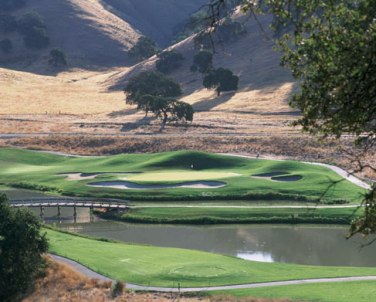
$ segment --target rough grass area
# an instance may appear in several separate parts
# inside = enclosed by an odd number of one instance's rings
[[[0,149],[0,183],[10,186],[54,192],[78,196],[111,197],[138,200],[238,200],[287,200],[310,201],[314,200],[333,201],[344,200],[358,202],[362,200],[365,191],[344,179],[328,168],[294,161],[280,161],[223,156],[207,153],[188,151],[171,152],[152,154],[123,154],[111,156],[95,157],[73,157],[16,149],[6,149]],[[137,190],[125,190],[91,187],[87,185],[94,180],[81,180],[77,181],[67,180],[65,176],[59,174],[72,172],[89,173],[100,173],[94,181],[116,181],[126,177],[141,177],[150,173],[168,173],[173,179],[158,181],[160,185],[177,184],[183,182],[180,178],[186,171],[190,178],[196,173],[196,181],[200,181],[202,177],[208,180],[207,175],[218,175],[226,185],[218,189],[192,188],[159,189]],[[255,174],[270,173],[276,171],[282,171],[287,174],[303,176],[301,180],[285,182],[252,177]],[[140,174],[119,175],[118,172],[139,172]],[[137,181],[138,184],[157,184],[153,181]]]
[[[116,219],[127,222],[148,223],[194,224],[215,224],[238,223],[321,223],[348,224],[356,217],[362,213],[362,209],[350,208],[315,209],[309,208],[272,208],[265,206],[264,208],[230,207],[215,207],[215,205],[208,207],[165,207],[138,208],[132,209],[127,213],[119,214],[115,212],[108,212],[99,215],[105,218]]]
[[[279,263],[269,263],[253,262],[226,256],[198,251],[172,248],[163,248],[95,240],[47,229],[47,236],[49,240],[51,252],[73,259],[85,265],[98,272],[115,279],[137,284],[174,287],[179,281],[182,287],[239,284],[283,280],[328,277],[376,275],[376,268],[326,267],[298,265]]]
[[[224,293],[223,291],[221,294],[230,294],[234,296],[243,297],[284,298],[288,298],[294,301],[335,302],[369,302],[375,300],[376,288],[376,281],[364,281],[360,282],[343,282],[339,283],[317,284],[294,285],[273,287],[267,288],[235,290]]]

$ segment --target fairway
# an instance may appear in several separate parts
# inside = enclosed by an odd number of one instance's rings
[[[326,167],[294,161],[279,161],[234,157],[201,152],[183,151],[149,154],[125,154],[97,157],[72,157],[25,150],[0,148],[0,184],[20,188],[24,188],[75,196],[111,198],[118,198],[136,201],[178,201],[201,200],[239,200],[262,201],[283,200],[287,202],[297,201],[301,202],[316,201],[335,203],[353,202],[360,203],[366,191]]]
[[[361,282],[346,282],[322,284],[315,284],[293,285],[264,288],[254,289],[234,290],[222,292],[212,293],[214,295],[220,294],[221,295],[233,295],[239,297],[277,298],[286,298],[301,301],[307,301],[344,302],[367,302],[374,301],[376,290],[375,291],[376,281],[363,281]]]
[[[51,230],[47,230],[47,236],[49,240],[51,252],[77,261],[90,268],[113,279],[117,279],[136,284],[167,287],[176,286],[178,282],[184,287],[191,287],[195,286],[202,287],[220,285],[242,284],[282,280],[333,277],[376,275],[376,268],[327,267],[285,264],[281,263],[266,263],[249,261],[227,256],[192,250],[146,246],[94,240]]]

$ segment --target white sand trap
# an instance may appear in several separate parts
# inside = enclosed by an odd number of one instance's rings
[[[78,181],[82,180],[95,179],[95,178],[97,175],[98,174],[86,175],[82,173],[67,173],[65,174],[57,174],[60,176],[65,176],[66,178],[66,180],[73,181]]]
[[[160,185],[156,184],[150,185],[143,185],[132,182],[126,181],[105,181],[101,182],[94,182],[87,185],[93,187],[110,188],[126,190],[144,190],[161,189],[182,188],[205,189],[214,189],[223,187],[227,184],[223,182],[211,181],[204,181],[186,182],[178,184],[170,185]]]

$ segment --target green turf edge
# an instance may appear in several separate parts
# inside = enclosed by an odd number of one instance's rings
[[[181,283],[181,287],[203,287],[219,285],[239,284],[298,279],[341,277],[371,275],[376,275],[376,268],[338,267],[310,266],[279,263],[269,263],[253,262],[227,256],[192,250],[147,246],[95,240],[56,231],[50,229],[46,229],[50,245],[50,252],[75,260],[92,269],[111,278],[137,284],[167,287],[175,286],[177,282]]]
[[[214,296],[218,295],[223,296],[249,297],[258,298],[286,298],[294,301],[325,302],[370,302],[376,300],[376,281],[347,281],[345,282],[324,283],[293,285],[248,289],[222,291],[206,293],[204,296]]]

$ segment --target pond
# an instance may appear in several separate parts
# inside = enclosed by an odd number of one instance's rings
[[[361,245],[366,242],[361,238],[357,237],[348,240],[346,238],[347,226],[303,225],[227,225],[205,226],[173,225],[133,224],[101,220],[97,218],[90,222],[90,210],[77,208],[77,220],[74,224],[73,208],[62,208],[60,224],[56,219],[57,208],[45,208],[44,218],[47,223],[51,223],[63,229],[90,236],[107,238],[122,241],[166,247],[173,247],[195,249],[234,256],[249,260],[269,262],[280,262],[315,265],[356,266],[376,266],[376,243],[361,249]],[[39,209],[31,209],[37,215],[41,214]],[[21,198],[22,193],[18,192],[16,197]]]

